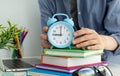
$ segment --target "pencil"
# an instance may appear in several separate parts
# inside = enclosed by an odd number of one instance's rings
[[[22,39],[22,44],[25,38],[28,33],[28,30],[24,30],[23,32]]]
[[[22,51],[20,45],[20,43],[18,35],[16,35],[15,38],[18,51],[18,53],[20,57],[21,59],[22,57]]]

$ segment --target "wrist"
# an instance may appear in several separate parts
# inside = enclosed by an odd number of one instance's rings
[[[109,50],[113,51],[118,47],[118,43],[113,37],[104,35],[100,35],[102,39],[103,45],[104,43],[104,48],[105,50]]]

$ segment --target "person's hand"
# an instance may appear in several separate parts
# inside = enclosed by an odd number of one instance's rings
[[[47,35],[45,34],[41,34],[40,36],[40,40],[41,39],[44,41],[40,44],[45,48],[50,48],[50,43],[48,42]],[[44,28],[43,26],[43,30],[46,34],[48,31],[48,27],[46,25]]]
[[[103,42],[101,35],[100,35],[95,31],[91,29],[86,28],[82,28],[82,29],[75,32],[74,35],[75,39],[73,40],[73,44],[76,45],[77,48],[81,48],[85,47],[90,50],[97,50],[104,49],[104,45],[105,45]]]

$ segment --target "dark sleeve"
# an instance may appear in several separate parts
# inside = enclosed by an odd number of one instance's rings
[[[53,17],[52,16],[55,12],[54,6],[55,8],[55,3],[54,2],[56,1],[52,0],[38,0],[40,10],[40,14],[41,18],[40,16],[41,24],[41,26],[46,26],[47,25],[47,21],[49,17]]]
[[[116,40],[118,43],[118,47],[115,51],[114,53],[115,55],[120,54],[120,0],[113,0],[108,3],[108,7],[107,16],[105,18],[104,22],[105,28],[109,33],[109,35],[113,37],[115,40],[116,38]]]

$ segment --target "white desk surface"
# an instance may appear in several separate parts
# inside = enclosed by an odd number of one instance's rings
[[[0,71],[0,76],[3,76],[5,74],[13,74],[15,76],[26,76],[26,72],[4,72]]]
[[[111,71],[113,74],[113,76],[120,76],[120,64],[110,63],[109,62],[109,67]]]

